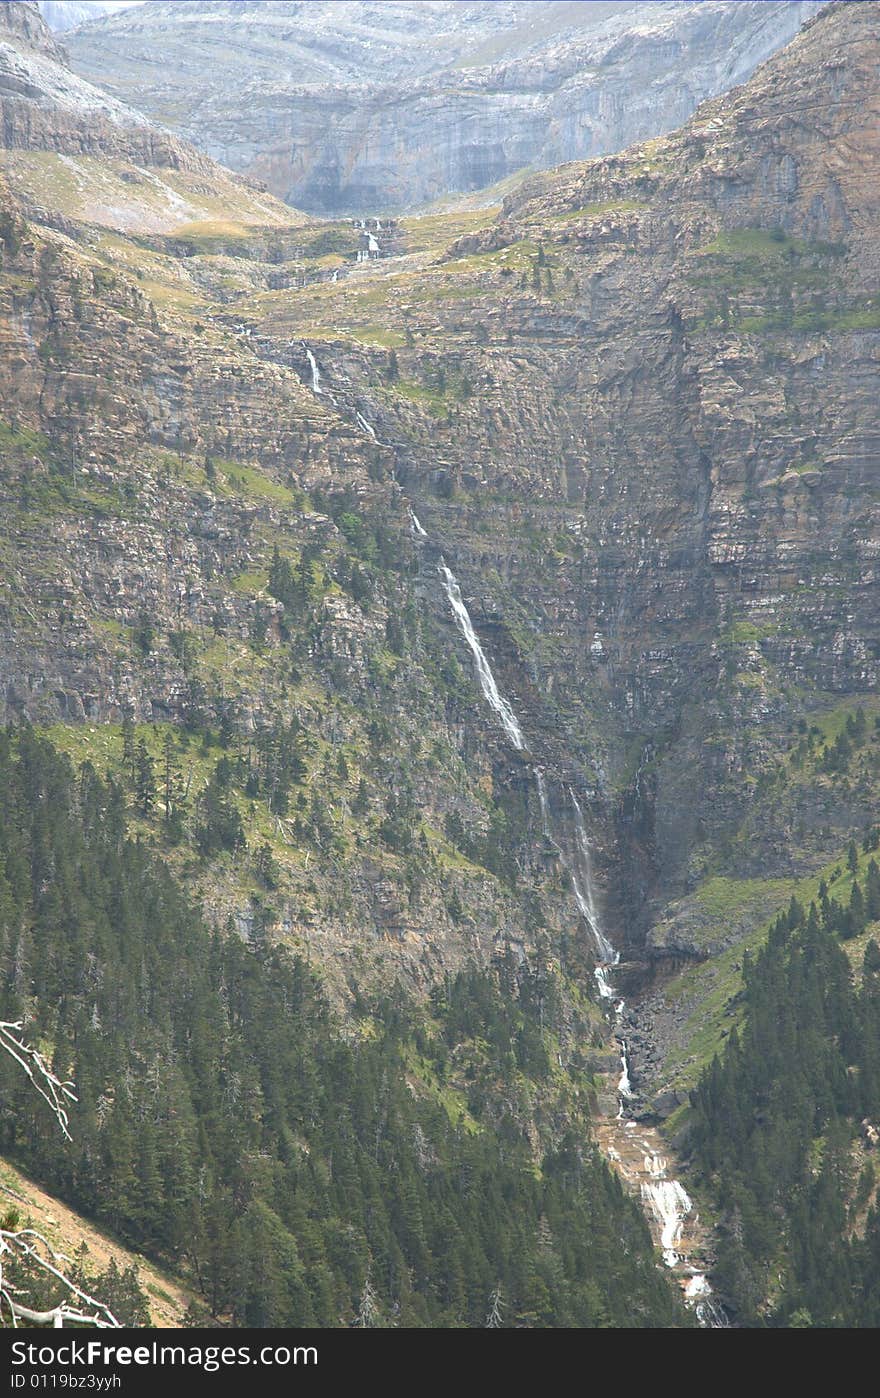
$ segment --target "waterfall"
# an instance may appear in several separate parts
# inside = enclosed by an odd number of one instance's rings
[[[724,1311],[713,1298],[711,1287],[703,1273],[695,1273],[686,1284],[685,1291],[686,1301],[692,1305],[700,1325],[706,1328],[729,1328],[729,1321]]]
[[[625,1008],[621,998],[614,1005],[615,991],[610,970],[620,962],[620,956],[602,931],[596,901],[589,842],[581,808],[573,789],[570,794],[576,836],[573,868],[557,844],[560,861],[569,870],[577,905],[594,938],[599,958],[594,974],[600,1001],[610,1002],[609,1017],[616,1023]],[[664,1262],[671,1268],[681,1261],[677,1250],[686,1220],[694,1205],[680,1181],[667,1178],[667,1161],[653,1151],[644,1157],[645,1172],[649,1178],[641,1184],[641,1197],[659,1224]],[[456,622],[472,653],[481,691],[502,725],[513,747],[521,753],[525,748],[525,740],[513,710],[500,693],[472,623],[455,577],[442,558],[438,569]],[[693,1271],[685,1289],[686,1302],[693,1307],[700,1325],[714,1328],[728,1325],[723,1309],[712,1299],[711,1288],[704,1274]],[[617,1118],[628,1129],[635,1129],[636,1121],[626,1117],[625,1106],[633,1097],[626,1038],[619,1039],[621,1070],[617,1081],[618,1107]],[[532,768],[539,800],[543,837],[554,844],[544,768],[536,765]],[[429,537],[411,507],[409,513],[413,534],[418,538]],[[619,1154],[609,1147],[609,1157],[620,1160]]]
[[[372,233],[367,233],[368,241],[368,249],[369,253],[378,255],[380,251],[379,243]]]
[[[312,381],[311,387],[313,392],[317,395],[322,393],[320,385],[320,374],[318,366],[312,351],[306,346],[306,354],[311,369]]]
[[[576,839],[575,850],[575,867],[572,871],[572,882],[576,900],[580,910],[591,931],[595,941],[600,961],[614,965],[619,961],[619,955],[602,932],[596,907],[590,850],[582,813],[576,797],[572,790],[571,799],[575,822]]]
[[[360,425],[375,442],[376,439],[376,434],[374,429],[366,420],[359,411],[355,413],[357,420]]]
[[[600,999],[613,999],[614,993],[614,989],[611,983],[607,967],[599,965],[595,968],[594,975]]]
[[[538,793],[542,824],[542,832],[545,840],[552,841],[549,820],[549,809],[543,768],[536,765],[533,769]]]
[[[525,750],[525,741],[517,719],[509,703],[500,693],[462,597],[457,579],[442,559],[439,568],[447,596],[460,629],[473,655],[479,683],[484,697],[499,719],[513,747],[518,751]],[[573,790],[571,796],[576,832],[574,867],[569,869],[577,905],[593,936],[600,962],[615,966],[619,961],[619,955],[602,931],[596,905],[590,848],[581,809]],[[543,768],[533,767],[541,811],[544,838],[551,839],[548,801]],[[612,999],[613,989],[608,975],[599,976],[597,967],[596,979],[600,998]],[[426,532],[410,508],[411,525],[418,536],[426,537]],[[628,1075],[626,1096],[630,1095]]]
[[[621,1051],[620,1055],[621,1071],[617,1084],[618,1100],[618,1106],[617,1119],[621,1121],[624,1117],[624,1103],[633,1096],[630,1080],[626,1041],[621,1039]]]
[[[478,681],[484,697],[500,721],[508,738],[515,750],[523,751],[526,745],[520,727],[509,703],[500,693],[487,659],[472,624],[471,618],[463,601],[457,579],[442,559],[439,568],[445,591],[460,630],[473,655]]]
[[[672,1268],[680,1260],[676,1249],[681,1239],[685,1219],[693,1209],[692,1201],[679,1181],[666,1178],[666,1164],[661,1157],[653,1156],[650,1160],[649,1173],[654,1177],[650,1183],[646,1182],[641,1185],[642,1196],[649,1206],[661,1228],[661,1245],[665,1265]]]
[[[626,1041],[622,1039],[620,1060],[622,1069],[618,1082],[618,1091],[623,1097],[630,1098],[633,1096],[631,1088],[629,1073]]]
[[[667,1162],[662,1156],[652,1153],[645,1156],[645,1170],[652,1178],[641,1185],[641,1196],[660,1225],[662,1250],[665,1265],[670,1268],[686,1260],[678,1251],[686,1219],[693,1212],[693,1202],[679,1181],[667,1177]],[[693,1308],[701,1327],[707,1328],[729,1328],[729,1322],[722,1307],[715,1301],[710,1284],[703,1273],[693,1272],[684,1286],[685,1302]]]
[[[576,850],[574,868],[567,862],[559,851],[562,862],[569,871],[577,905],[593,936],[600,963],[593,971],[600,999],[613,1000],[614,990],[607,967],[619,963],[619,955],[602,932],[596,907],[590,853],[582,813],[573,791],[571,797],[575,817],[576,839]],[[558,848],[551,832],[546,784],[543,768],[536,766],[533,769],[539,798],[544,838]],[[627,1091],[625,1095],[630,1096],[627,1077]]]

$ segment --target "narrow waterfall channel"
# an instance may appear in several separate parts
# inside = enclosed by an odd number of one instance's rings
[[[478,682],[485,699],[499,719],[512,746],[519,752],[525,751],[525,741],[519,724],[509,703],[500,693],[490,666],[475,631],[469,614],[463,600],[457,580],[442,558],[438,566],[444,588],[457,624],[473,656]]]
[[[304,346],[307,358],[310,366],[312,378],[311,388],[316,395],[320,395],[322,391],[320,384],[320,372],[314,355],[308,346]]]
[[[599,1124],[598,1137],[606,1154],[632,1189],[637,1189],[646,1212],[655,1226],[665,1265],[676,1270],[687,1304],[692,1307],[702,1327],[721,1328],[729,1322],[715,1301],[706,1275],[691,1264],[681,1245],[687,1223],[697,1224],[693,1203],[680,1181],[667,1176],[667,1159],[659,1152],[663,1142],[655,1128],[641,1125],[626,1113],[633,1096],[626,1039],[617,1030],[624,1007],[623,999],[616,1001],[612,973],[621,958],[603,931],[598,908],[589,841],[581,807],[573,790],[569,794],[575,836],[573,857],[569,859],[553,834],[545,770],[535,763],[531,768],[537,790],[544,839],[555,848],[561,864],[568,871],[577,907],[594,940],[598,962],[594,973],[600,1000],[605,1004],[620,1050],[621,1069],[616,1085],[617,1117]],[[442,557],[437,568],[455,621],[472,655],[480,689],[516,752],[528,753],[522,728],[508,700],[502,696],[465,604],[456,578]],[[421,541],[429,536],[410,507],[409,514],[414,539]]]
[[[546,841],[555,845],[551,833],[549,815],[549,809],[544,771],[543,767],[535,766],[533,770],[538,794],[542,825],[542,833]]]
[[[581,808],[573,791],[571,797],[576,834],[575,865],[571,872],[573,888],[579,908],[593,935],[601,963],[616,965],[619,960],[619,954],[602,932],[595,900],[591,853]]]

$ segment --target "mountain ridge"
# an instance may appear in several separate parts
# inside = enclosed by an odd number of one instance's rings
[[[454,982],[478,1031],[474,1047],[424,1062],[408,1040],[399,1046],[410,1082],[460,1126],[482,1113],[501,1132],[508,1074],[545,1052],[550,1091],[520,1077],[511,1117],[525,1159],[602,1109],[612,1140],[624,1052],[628,1119],[666,1129],[687,1161],[689,1092],[741,1022],[744,969],[790,900],[828,893],[868,941],[847,861],[876,846],[878,665],[876,429],[877,8],[869,4],[832,4],[741,88],[702,107],[680,132],[533,178],[494,208],[453,207],[421,217],[309,222],[246,189],[241,216],[152,225],[135,207],[96,222],[55,178],[59,152],[6,150],[0,279],[0,488],[3,504],[0,689],[5,715],[27,737],[33,724],[76,764],[80,791],[99,773],[134,839],[190,890],[218,935],[230,927],[255,958],[281,945],[322,974],[334,1012],[372,1036],[391,988],[426,1015]],[[517,1060],[480,1058],[481,1005],[495,1007],[498,967],[519,997],[555,992],[553,1030],[523,1026]],[[513,744],[481,677],[440,565],[452,571],[474,635],[523,740]],[[626,1004],[612,1022],[596,986],[597,924],[621,959],[605,972]]]
[[[232,168],[248,171],[291,204],[325,215],[401,212],[453,193],[482,189],[528,166],[540,168],[618,148],[685,121],[699,100],[746,78],[758,62],[787,41],[816,4],[527,4],[287,4],[279,2],[257,7],[151,4],[84,28],[70,38],[74,63],[83,74],[158,117]],[[220,85],[202,84],[191,60],[198,54],[200,71],[225,74]],[[238,62],[241,52],[249,56],[245,73]]]

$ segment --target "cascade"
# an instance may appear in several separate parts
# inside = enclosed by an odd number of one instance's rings
[[[614,989],[610,979],[608,968],[602,965],[595,967],[594,976],[600,998],[609,1000],[614,998]]]
[[[573,790],[570,794],[576,835],[574,865],[569,867],[560,849],[560,859],[569,869],[577,905],[593,936],[600,960],[593,973],[601,1001],[613,1001],[615,992],[610,970],[620,962],[620,956],[602,931],[596,901],[590,849],[583,814]],[[692,1201],[680,1181],[667,1177],[667,1161],[653,1151],[644,1156],[644,1168],[648,1178],[641,1185],[641,1198],[660,1226],[660,1240],[665,1264],[671,1268],[686,1260],[678,1252],[685,1220],[693,1209]],[[524,736],[510,704],[500,693],[472,623],[455,577],[442,558],[438,569],[456,621],[472,653],[482,694],[499,719],[514,749],[525,751]],[[729,1324],[722,1308],[713,1300],[710,1286],[704,1274],[693,1271],[685,1287],[686,1302],[693,1307],[701,1327],[720,1328]],[[631,1130],[637,1124],[626,1116],[626,1105],[633,1097],[626,1039],[619,1038],[621,1069],[617,1084],[618,1105],[617,1120]],[[544,768],[535,765],[532,769],[538,794],[544,838],[553,841]],[[414,534],[424,539],[428,535],[410,507],[410,520]],[[612,1022],[617,1022],[625,1006],[622,999],[609,1009]],[[619,1154],[609,1148],[610,1157],[620,1159]]]
[[[688,1281],[685,1288],[685,1296],[692,1305],[699,1322],[704,1328],[729,1328],[729,1321],[724,1311],[713,1298],[711,1287],[703,1273],[695,1273]]]
[[[537,766],[533,768],[538,793],[542,824],[542,832],[545,840],[552,841],[549,820],[549,811],[544,771],[542,767]]]
[[[661,1227],[661,1245],[665,1264],[671,1268],[680,1260],[676,1248],[680,1242],[685,1219],[692,1210],[692,1201],[680,1182],[665,1177],[665,1164],[656,1156],[657,1168],[651,1168],[650,1173],[656,1177],[640,1186],[642,1195]]]
[[[621,1052],[620,1056],[621,1068],[617,1089],[621,1098],[631,1098],[633,1094],[631,1088],[629,1072],[626,1040],[621,1040]]]
[[[478,681],[484,697],[500,721],[513,747],[518,751],[526,749],[522,732],[510,704],[500,693],[487,659],[475,631],[469,614],[462,598],[457,579],[442,559],[439,568],[444,588],[458,626],[473,655]]]
[[[375,441],[376,439],[376,435],[375,431],[371,425],[358,410],[356,416],[358,422],[365,432]]]
[[[314,356],[311,350],[306,346],[305,348],[312,375],[312,391],[317,395],[321,394],[322,390],[320,386],[320,372]]]
[[[601,928],[595,902],[591,855],[582,812],[576,797],[572,790],[571,799],[574,814],[576,838],[575,847],[575,866],[572,872],[572,882],[578,906],[594,937],[600,961],[614,965],[619,962],[619,954],[604,935]]]

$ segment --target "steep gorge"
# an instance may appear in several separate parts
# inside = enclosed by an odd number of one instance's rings
[[[37,141],[41,198],[35,198],[33,149],[4,154],[2,432],[5,519],[0,674],[7,718],[27,718],[102,772],[125,773],[128,723],[159,769],[168,735],[183,836],[173,845],[161,808],[134,811],[136,826],[192,884],[218,925],[230,918],[250,943],[269,933],[322,964],[339,1004],[395,978],[422,997],[457,970],[500,954],[553,957],[580,1003],[557,1043],[560,1094],[576,1080],[613,1121],[619,1068],[604,1017],[602,933],[615,950],[638,1133],[679,1124],[688,1089],[736,1020],[742,951],[798,886],[819,878],[876,818],[877,756],[869,735],[842,773],[825,758],[854,710],[877,714],[876,273],[876,8],[832,4],[742,89],[703,107],[682,131],[613,157],[534,178],[496,210],[377,221],[376,231],[312,222],[209,169],[156,212],[137,201],[156,168],[139,148],[102,154],[120,200],[95,221],[82,218],[99,175],[81,159],[76,201],[62,177],[69,148]],[[208,798],[236,806],[248,844],[214,848]],[[216,772],[232,759],[242,765],[227,799]],[[558,1138],[564,1111],[531,1107]],[[295,740],[300,767],[282,769],[278,753]],[[577,867],[581,836],[593,868]]]

